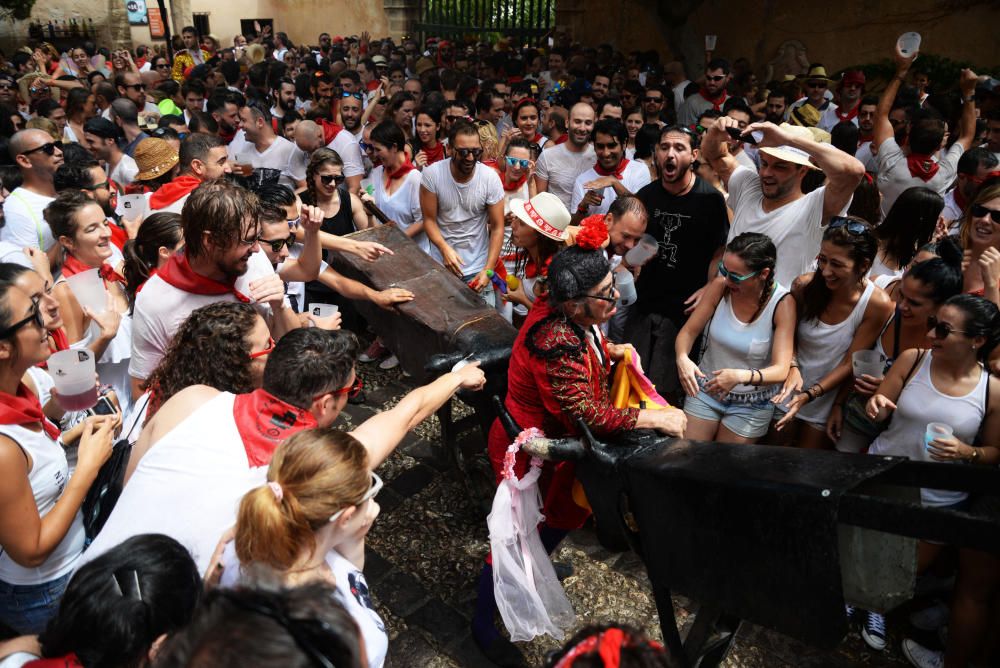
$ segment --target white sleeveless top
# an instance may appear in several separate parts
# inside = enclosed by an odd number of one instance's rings
[[[820,380],[840,363],[852,343],[855,334],[863,319],[868,302],[876,287],[872,281],[867,281],[865,289],[850,315],[838,324],[826,324],[818,318],[811,320],[803,320],[798,323],[797,340],[797,357],[803,381],[803,390],[807,389]],[[795,416],[811,424],[825,425],[837,393],[835,388],[826,388],[826,394],[804,405]],[[814,280],[822,280],[818,275]]]
[[[707,344],[699,368],[710,379],[713,371],[726,368],[743,369],[753,368],[762,369],[770,365],[774,330],[774,312],[779,302],[789,291],[779,284],[775,284],[771,297],[755,319],[749,323],[743,323],[734,312],[729,294],[724,295],[717,307],[706,329]],[[733,387],[725,400],[746,403],[768,399],[777,392],[779,385],[763,387],[740,384]],[[708,379],[699,379],[700,383]]]
[[[196,562],[200,574],[204,573],[221,535],[234,524],[239,503],[245,493],[266,481],[266,467],[250,468],[244,446],[233,416],[235,394],[221,393],[198,409],[152,446],[141,459],[105,525],[86,553],[81,565],[134,536],[147,533],[162,533],[175,539],[187,548]]]
[[[900,394],[889,427],[876,438],[869,449],[869,454],[902,456],[917,461],[933,461],[927,451],[924,438],[927,424],[931,422],[940,422],[953,427],[955,437],[965,443],[973,443],[986,414],[986,390],[990,375],[982,369],[979,381],[971,392],[961,397],[954,397],[942,393],[935,388],[930,374],[933,356],[932,352],[925,355],[920,365]],[[967,494],[963,492],[922,488],[921,493],[923,504],[930,506],[942,506],[955,504],[967,499]]]
[[[18,425],[0,425],[0,433],[16,442],[31,457],[32,465],[28,477],[40,518],[44,517],[53,508],[63,492],[69,477],[66,456],[60,444],[52,440],[44,431],[35,432]],[[82,554],[86,540],[81,512],[77,511],[76,515],[63,539],[44,562],[38,567],[23,567],[12,560],[5,550],[0,550],[0,581],[15,585],[36,585],[57,579],[74,570]]]

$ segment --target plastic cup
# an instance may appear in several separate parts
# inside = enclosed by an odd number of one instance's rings
[[[897,41],[897,47],[902,55],[909,56],[918,51],[921,43],[921,35],[916,32],[908,32],[901,35]]]
[[[706,34],[704,39],[705,43],[705,51],[714,51],[716,47],[717,41],[717,35],[712,35]]]
[[[119,197],[116,212],[121,216],[130,220],[137,218],[145,214],[147,207],[147,197],[143,194],[130,194]]]
[[[860,350],[852,353],[852,361],[854,376],[860,378],[863,374],[876,378],[881,378],[883,374],[885,359],[883,355],[877,351],[873,350]]]
[[[619,292],[618,303],[622,306],[628,306],[636,301],[637,295],[632,274],[628,271],[617,271],[615,277],[615,286]]]
[[[248,262],[248,267],[247,271],[236,279],[234,288],[242,294],[250,297],[251,292],[250,287],[251,283],[262,278],[268,277],[275,273],[274,268],[266,258],[267,257],[260,258],[256,255],[263,255],[263,250],[256,254],[252,255]],[[254,301],[251,296],[251,301]]]
[[[949,437],[953,435],[953,428],[947,424],[935,422],[927,423],[924,439],[926,449],[930,450],[930,443],[936,439]]]
[[[339,306],[335,305],[320,303],[312,303],[310,306],[310,311],[313,316],[324,318],[329,317],[335,314],[339,311]]]
[[[644,234],[633,248],[627,252],[624,258],[626,263],[630,266],[634,267],[638,267],[643,265],[652,259],[658,252],[658,244],[656,240],[652,235]]]
[[[58,397],[59,404],[67,411],[78,411],[90,408],[96,404],[98,397],[95,379],[95,357],[89,349],[70,349],[54,353],[48,360],[48,365]]]
[[[87,308],[94,314],[101,314],[107,310],[107,294],[103,280],[100,276],[97,268],[75,274],[66,278],[70,288],[80,305]]]

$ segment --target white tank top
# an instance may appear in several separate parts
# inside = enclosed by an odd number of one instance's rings
[[[234,524],[239,503],[244,493],[266,481],[266,467],[250,468],[244,446],[233,417],[234,394],[221,393],[198,409],[152,446],[141,459],[104,527],[87,551],[81,564],[91,560],[133,536],[146,533],[161,533],[176,539],[187,548],[196,562],[200,573],[204,573],[216,545],[223,532]]]
[[[839,364],[850,347],[857,330],[863,320],[866,308],[875,287],[873,281],[867,281],[865,289],[850,315],[838,324],[827,324],[818,319],[799,321],[797,336],[797,357],[803,380],[803,390],[807,389],[820,380]],[[826,388],[826,394],[804,405],[795,416],[809,423],[824,425],[830,412],[837,393],[835,388]],[[814,280],[823,280],[817,275]]]
[[[726,368],[738,369],[765,368],[771,364],[774,321],[774,312],[781,299],[789,291],[777,283],[770,298],[754,321],[747,323],[740,320],[733,311],[730,295],[726,294],[719,303],[706,330],[708,342],[700,364],[701,371],[710,379],[713,371]],[[727,401],[747,402],[764,400],[775,394],[779,386],[759,387],[741,384],[734,387],[726,397]]]
[[[932,352],[925,355],[918,369],[903,389],[896,403],[897,407],[888,428],[878,436],[869,448],[869,454],[902,456],[917,461],[932,461],[926,449],[924,439],[927,423],[940,422],[952,427],[957,438],[965,443],[973,443],[986,413],[986,389],[990,374],[982,369],[979,381],[971,392],[961,397],[954,397],[941,393],[934,387],[930,372],[933,356]],[[965,500],[968,494],[961,492],[923,488],[921,494],[924,505],[933,506],[951,505]]]
[[[0,425],[0,433],[16,442],[31,457],[32,463],[28,478],[40,518],[49,513],[62,495],[69,477],[67,459],[62,447],[43,431],[35,432],[18,425]],[[15,585],[35,585],[55,580],[74,570],[84,548],[86,538],[81,514],[78,510],[66,535],[41,566],[30,568],[21,566],[12,560],[5,550],[0,550],[0,581]]]

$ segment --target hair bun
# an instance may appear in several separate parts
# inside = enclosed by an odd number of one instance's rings
[[[953,236],[948,236],[937,242],[936,253],[949,267],[960,269],[963,259],[963,251],[957,240]]]

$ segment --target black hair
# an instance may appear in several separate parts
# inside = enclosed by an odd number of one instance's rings
[[[161,116],[157,124],[157,128],[167,128],[173,125],[180,125],[182,126],[186,124],[182,116],[174,114],[168,114]]]
[[[611,268],[603,250],[587,250],[574,245],[562,250],[554,256],[550,265],[548,276],[549,298],[554,307],[579,298],[599,284],[607,275]]]
[[[129,303],[130,314],[134,309],[135,297],[138,289],[149,277],[158,264],[160,247],[175,248],[183,239],[180,213],[160,212],[152,214],[145,218],[139,228],[135,238],[127,241],[122,249],[124,260],[123,270],[126,281],[126,291]]]
[[[700,148],[700,136],[689,127],[682,125],[667,125],[662,127],[652,124],[646,124],[658,128],[658,134],[656,140],[657,143],[661,141],[666,134],[673,133],[682,134],[687,137],[692,150]]]
[[[635,146],[634,159],[645,159],[651,157],[657,144],[662,136],[662,133],[659,125],[647,123],[642,125],[636,134],[635,139]]]
[[[944,200],[937,192],[925,187],[911,187],[901,193],[892,206],[879,226],[873,231],[887,259],[891,259],[901,267],[907,266],[922,246],[931,240],[939,217],[944,207]]]
[[[232,104],[239,108],[246,105],[244,96],[240,93],[226,89],[222,92],[213,93],[207,102],[205,110],[210,114],[214,112],[224,112],[226,104]]]
[[[879,101],[878,97],[873,95],[866,95],[861,98],[859,106],[877,106]]]
[[[853,262],[855,276],[860,280],[867,275],[878,252],[878,242],[869,223],[859,218],[847,217],[848,221],[862,224],[865,229],[858,234],[850,232],[847,225],[832,227],[833,222],[825,228],[822,241],[848,249],[848,256]],[[804,286],[800,315],[800,321],[819,319],[829,304],[833,294],[818,270],[812,274],[811,280]]]
[[[624,109],[622,104],[619,98],[615,97],[606,97],[600,101],[597,108],[597,114],[599,117],[606,107],[617,107],[622,108],[624,114]]]
[[[21,186],[23,182],[23,176],[20,169],[16,165],[8,164],[4,164],[0,166],[0,187],[10,192]]]
[[[0,329],[6,329],[12,324],[13,316],[9,304],[8,295],[10,290],[21,275],[25,272],[30,270],[22,265],[14,263],[0,262]],[[13,354],[10,362],[16,362],[19,356],[19,352],[15,343]],[[17,332],[12,332],[8,338],[13,338]]]
[[[86,103],[92,93],[88,88],[74,88],[69,90],[66,96],[66,111],[67,117],[71,119],[78,113],[83,112]]]
[[[759,273],[766,269],[770,270],[767,280],[763,286],[757,311],[750,320],[753,321],[768,302],[775,282],[774,272],[777,253],[774,243],[767,235],[751,232],[745,232],[733,238],[726,246],[725,251],[738,256],[747,266],[750,271]]]
[[[195,564],[186,548],[172,538],[161,534],[145,534],[132,537],[81,567],[72,577],[59,604],[59,609],[39,638],[43,657],[62,657],[73,652],[84,666],[138,666],[146,663],[150,647],[161,635],[173,633],[185,627],[191,619],[203,591],[203,584]]]
[[[341,388],[346,384],[355,365],[359,350],[357,339],[352,333],[344,330],[329,331],[318,328],[300,328],[287,333],[279,341],[268,357],[263,376],[263,388],[277,398],[300,408],[308,408],[316,396]]]
[[[218,131],[218,125],[214,118],[209,114],[203,111],[190,112],[188,126],[191,131],[191,136],[200,134],[216,136]]]
[[[1000,161],[994,153],[983,147],[974,147],[964,152],[959,159],[957,166],[957,172],[960,174],[973,175],[981,168],[992,170],[996,169]]]
[[[945,124],[940,115],[931,110],[921,110],[914,113],[910,125],[908,140],[913,154],[932,155],[939,149],[943,140],[945,131]]]
[[[196,159],[205,162],[208,160],[208,154],[211,149],[225,145],[221,138],[214,134],[209,134],[198,132],[191,132],[181,143],[179,153],[179,161],[182,171],[189,171],[191,163]]]
[[[717,69],[721,69],[725,75],[729,74],[732,69],[728,60],[721,58],[714,58],[707,63],[705,70],[706,72]]]
[[[722,111],[723,115],[728,115],[729,112],[735,110],[746,114],[751,122],[756,118],[750,107],[742,97],[730,97],[723,105]]]
[[[538,156],[538,145],[529,139],[521,136],[516,136],[509,141],[505,150],[505,155],[509,155],[510,148],[523,148],[528,150],[532,160],[537,160]]]
[[[881,219],[881,197],[875,180],[869,174],[858,183],[855,189],[851,203],[847,211],[848,215],[860,218],[876,227]]]
[[[843,152],[853,156],[857,151],[858,144],[860,135],[860,131],[857,125],[850,121],[841,121],[834,126],[830,131],[832,145]]]
[[[293,190],[287,186],[279,183],[268,183],[260,186],[255,191],[262,205],[267,205],[279,207],[284,207],[294,205],[296,200],[295,194]]]
[[[596,141],[597,134],[603,134],[614,138],[620,144],[624,147],[628,138],[627,131],[624,124],[620,119],[612,118],[606,118],[595,122],[591,137],[592,141]]]
[[[372,129],[370,135],[370,140],[373,144],[376,142],[390,148],[395,147],[400,151],[404,151],[406,146],[406,138],[401,128],[393,120],[383,120]]]
[[[467,136],[473,136],[480,137],[477,127],[468,121],[462,120],[454,122],[449,132],[449,146],[454,147],[456,138],[460,135]]]
[[[996,304],[982,297],[969,294],[958,294],[947,299],[943,305],[953,307],[961,311],[965,317],[965,322],[961,326],[967,337],[983,336],[986,340],[985,344],[977,350],[977,358],[984,363],[989,358],[990,354],[1000,341],[1000,310]]]
[[[83,190],[95,185],[90,169],[101,165],[93,157],[86,160],[63,164],[59,166],[53,176],[53,186],[57,193],[72,189]]]
[[[954,238],[949,236],[934,244],[933,252],[938,256],[915,264],[908,268],[905,276],[918,280],[930,289],[931,293],[930,297],[934,303],[939,304],[962,291],[963,283],[962,265],[963,255],[962,249]]]
[[[181,95],[186,98],[189,93],[201,94],[204,97],[207,91],[204,81],[197,79],[192,79],[188,78],[181,87]]]

